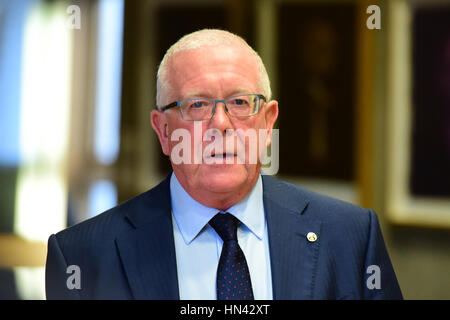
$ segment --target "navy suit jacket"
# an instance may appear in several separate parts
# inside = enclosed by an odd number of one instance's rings
[[[402,295],[383,240],[376,214],[360,207],[311,192],[268,176],[263,176],[264,206],[268,228],[273,294],[274,299],[401,299]],[[176,259],[171,212],[170,186],[168,177],[154,188],[95,217],[50,236],[48,243],[48,251],[46,269],[46,293],[48,299],[179,299]],[[80,289],[68,289],[67,282],[73,282],[74,270],[66,268],[72,265],[79,266]],[[311,231],[317,235],[317,241],[309,241],[306,236]],[[379,270],[373,270],[373,265],[378,266]]]

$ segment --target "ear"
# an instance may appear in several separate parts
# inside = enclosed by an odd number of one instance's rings
[[[275,100],[270,100],[264,107],[264,113],[266,124],[266,129],[268,130],[267,141],[267,147],[269,147],[271,143],[271,140],[272,130],[278,117],[278,102]]]
[[[169,145],[168,124],[166,114],[158,110],[152,110],[151,115],[151,123],[152,127],[157,134],[161,145],[162,150],[165,155],[169,155]]]

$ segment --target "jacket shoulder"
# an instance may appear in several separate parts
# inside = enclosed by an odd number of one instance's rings
[[[74,225],[57,233],[56,237],[61,246],[68,244],[77,242],[88,243],[100,243],[112,240],[119,234],[124,231],[134,227],[137,220],[151,220],[154,215],[161,211],[166,211],[168,204],[170,210],[170,199],[167,178],[157,186],[126,201],[96,216]]]
[[[303,214],[308,215],[314,215],[314,217],[324,221],[328,221],[336,219],[340,222],[345,221],[346,218],[351,219],[362,219],[368,223],[370,210],[354,204],[328,196],[314,192],[288,182],[269,176],[263,176],[264,186],[264,193],[273,201],[277,202],[280,206],[289,208],[298,207],[298,203],[305,203]]]

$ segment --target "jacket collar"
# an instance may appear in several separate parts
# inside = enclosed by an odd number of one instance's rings
[[[320,239],[321,221],[312,216],[308,209],[310,201],[307,193],[297,188],[268,176],[263,176],[264,192],[264,203],[268,228],[272,277],[273,299],[291,299],[296,300],[313,298],[313,293]],[[306,238],[309,232],[314,232],[317,236],[317,240],[311,242]]]
[[[169,184],[170,175],[153,189],[139,196],[131,202],[125,218],[132,226],[116,238],[116,243],[131,290],[134,298],[139,300],[148,299],[161,299],[170,300],[179,299],[179,294],[175,250],[171,212],[171,208]]]

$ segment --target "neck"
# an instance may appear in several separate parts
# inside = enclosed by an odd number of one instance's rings
[[[205,188],[191,188],[187,185],[181,180],[177,178],[179,182],[185,191],[195,200],[205,206],[226,212],[228,209],[242,200],[251,192],[255,185],[260,175],[256,175],[254,178],[241,185],[240,187],[230,191],[222,192],[216,192],[209,190]]]
[[[254,186],[252,183],[251,188],[247,188],[236,192],[224,193],[217,193],[206,191],[202,194],[195,194],[200,196],[194,196],[190,194],[195,200],[204,205],[208,207],[214,208],[224,212],[234,205],[238,203],[246,197],[251,191]]]

